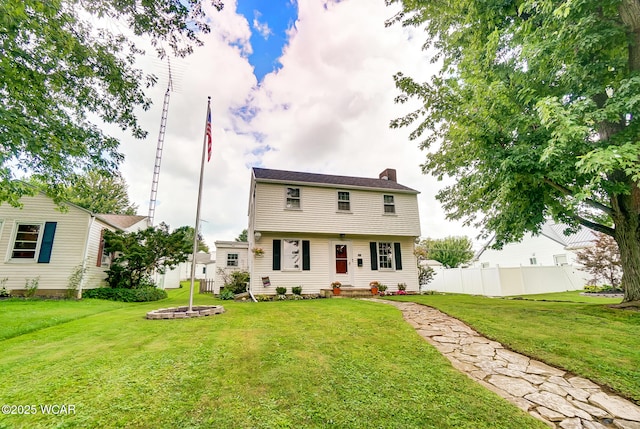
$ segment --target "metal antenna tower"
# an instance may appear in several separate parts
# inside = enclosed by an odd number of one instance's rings
[[[157,148],[156,152],[154,170],[151,189],[149,209],[148,218],[149,216],[149,225],[153,226],[156,205],[156,201],[159,178],[164,141],[166,130],[166,126],[168,113],[168,109],[170,98],[170,94],[173,89],[171,66],[169,58],[167,58],[168,62],[168,70],[169,74],[168,79],[168,83],[164,98],[163,107],[157,144]]]

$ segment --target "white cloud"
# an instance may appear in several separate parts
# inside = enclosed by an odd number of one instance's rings
[[[267,22],[263,23],[259,22],[259,19],[262,14],[259,11],[255,10],[254,13],[253,26],[264,39],[267,40],[273,33],[268,24]]]
[[[289,32],[290,39],[281,59],[282,69],[267,75],[259,87],[248,60],[250,28],[246,19],[235,12],[235,1],[226,2],[223,12],[212,12],[212,33],[205,36],[205,46],[176,64],[179,91],[171,95],[155,216],[156,222],[164,221],[175,227],[194,224],[207,95],[212,96],[214,150],[212,161],[205,166],[205,190],[202,204],[203,234],[211,248],[215,240],[233,240],[247,225],[247,205],[249,197],[250,165],[314,172],[374,177],[388,167],[397,169],[399,182],[418,190],[423,236],[475,235],[475,231],[447,221],[434,195],[441,186],[435,179],[421,174],[420,165],[426,157],[408,137],[408,130],[390,130],[389,121],[410,111],[410,107],[392,103],[397,94],[392,77],[397,71],[426,80],[433,70],[427,53],[421,51],[423,33],[398,26],[385,28],[384,22],[396,12],[381,1],[353,0],[338,3],[319,0],[299,0],[299,20]],[[122,148],[127,158],[121,169],[129,185],[130,196],[140,207],[140,214],[147,214],[165,81],[150,93],[155,103],[152,109],[141,116],[141,123],[151,132],[145,141],[133,141],[125,136]],[[237,112],[243,108],[246,120]]]

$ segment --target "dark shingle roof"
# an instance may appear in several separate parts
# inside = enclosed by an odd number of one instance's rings
[[[310,173],[268,169],[254,167],[253,170],[256,181],[288,183],[292,184],[297,183],[305,183],[325,185],[334,185],[338,187],[352,187],[376,189],[401,191],[415,193],[420,192],[390,180],[375,178],[368,178],[345,176]]]

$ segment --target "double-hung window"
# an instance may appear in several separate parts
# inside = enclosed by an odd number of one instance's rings
[[[385,195],[383,196],[384,206],[384,213],[387,214],[396,214],[394,197],[393,195]]]
[[[18,223],[17,226],[16,234],[13,245],[11,256],[12,259],[21,259],[25,260],[28,259],[35,260],[42,224]]]
[[[286,189],[286,203],[285,207],[288,209],[300,209],[301,207],[300,188],[288,187]]]
[[[282,252],[282,270],[301,270],[301,255],[300,240],[284,239],[286,240],[282,240],[283,245]]]
[[[378,251],[379,269],[393,269],[393,244],[389,242],[378,242]]]
[[[350,211],[350,193],[347,191],[338,191],[338,210],[341,211]]]

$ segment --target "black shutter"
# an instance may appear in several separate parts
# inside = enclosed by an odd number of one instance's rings
[[[394,248],[395,266],[396,270],[402,270],[401,246],[401,243],[394,243]]]
[[[377,243],[375,242],[370,242],[370,248],[371,266],[371,270],[378,270],[378,262],[377,247]]]
[[[273,257],[272,268],[275,272],[275,270],[280,270],[281,268],[281,240],[273,240]]]
[[[49,263],[50,261],[57,222],[46,222],[45,225],[40,251],[38,259],[38,263]]]
[[[302,270],[310,270],[310,244],[309,240],[303,240],[302,243]]]

